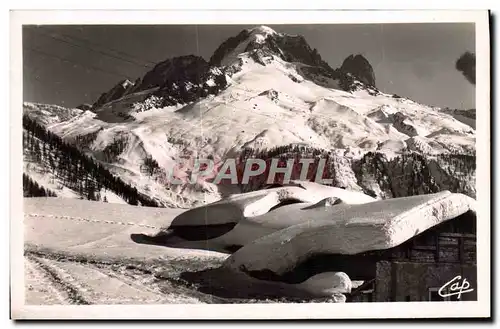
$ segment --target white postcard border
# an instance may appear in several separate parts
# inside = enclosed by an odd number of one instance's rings
[[[12,11],[10,17],[10,96],[10,131],[11,145],[10,160],[11,170],[10,174],[11,276],[11,316],[15,319],[285,319],[401,318],[490,317],[491,313],[490,290],[491,286],[490,195],[490,52],[488,12],[484,10],[462,11],[246,11],[118,11],[102,10],[96,11],[82,10],[78,11]],[[22,170],[22,131],[21,127],[22,107],[22,43],[21,28],[23,24],[248,24],[325,24],[410,23],[470,22],[476,24],[476,97],[477,193],[478,215],[477,236],[478,302],[449,302],[435,303],[429,302],[405,303],[314,303],[286,304],[161,305],[41,306],[24,305],[23,225]]]

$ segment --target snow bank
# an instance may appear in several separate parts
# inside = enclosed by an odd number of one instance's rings
[[[225,266],[238,270],[243,269],[247,271],[269,270],[279,275],[284,273],[314,254],[322,253],[339,254],[355,254],[371,250],[386,249],[399,245],[414,236],[440,223],[460,215],[470,210],[474,210],[474,200],[467,196],[444,191],[440,193],[385,200],[357,205],[340,204],[332,207],[314,207],[303,212],[304,223],[295,225],[265,236],[243,247],[226,260]]]

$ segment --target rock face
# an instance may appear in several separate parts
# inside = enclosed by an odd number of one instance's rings
[[[93,105],[93,108],[97,108],[104,104],[108,103],[114,100],[118,99],[122,97],[126,94],[131,91],[134,86],[134,83],[128,80],[122,80],[120,82],[107,92],[103,93],[99,98]]]
[[[83,103],[85,104],[81,104],[76,107],[78,109],[79,109],[83,111],[91,111],[92,109],[92,105],[90,104]]]
[[[346,58],[340,68],[342,72],[351,74],[365,84],[369,86],[376,87],[375,80],[375,75],[372,67],[366,58],[359,54],[357,55],[351,55]]]
[[[94,105],[94,108],[98,108],[105,104],[129,94],[144,91],[150,89],[158,89],[154,92],[154,96],[161,97],[163,102],[160,105],[166,106],[178,104],[184,104],[210,94],[215,94],[227,86],[227,84],[224,72],[215,67],[211,67],[202,57],[191,55],[186,56],[181,56],[166,60],[158,64],[141,79],[137,79],[135,83],[126,80],[119,83],[109,91],[103,94]]]
[[[260,26],[255,28],[244,30],[234,37],[230,38],[220,45],[214,53],[210,60],[210,65],[223,65],[224,58],[234,51],[249,52],[254,52],[259,50],[268,55],[273,55],[278,57],[287,62],[298,62],[313,66],[319,66],[331,69],[325,61],[323,61],[317,50],[311,48],[303,36],[290,35],[279,33],[266,26]]]
[[[242,42],[247,39],[250,35],[249,30],[242,30],[237,36],[231,37],[225,41],[219,46],[211,57],[209,61],[211,65],[221,65],[222,60],[226,56],[238,46]]]
[[[196,81],[208,68],[208,64],[202,57],[191,55],[184,56],[168,59],[158,64],[144,76],[138,88],[138,91],[161,86],[170,83],[178,81]]]

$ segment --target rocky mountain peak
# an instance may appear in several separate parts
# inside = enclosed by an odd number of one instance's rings
[[[311,47],[303,36],[279,33],[267,26],[258,26],[253,28],[245,29],[235,36],[229,38],[218,47],[208,62],[200,56],[190,55],[175,57],[159,63],[142,77],[134,82],[127,80],[121,81],[109,91],[103,94],[92,107],[96,108],[129,94],[156,88],[155,95],[167,99],[165,105],[171,105],[193,101],[197,98],[216,93],[225,88],[227,84],[226,75],[230,76],[239,71],[241,62],[240,54],[246,54],[256,62],[266,66],[271,63],[277,58],[290,63],[298,63],[298,74],[323,86],[326,80],[327,87],[333,87],[348,91],[352,91],[362,88],[376,93],[375,80],[373,69],[368,60],[361,55],[351,55],[345,59],[341,67],[334,69],[321,57],[317,49]]]
[[[342,65],[339,70],[345,73],[349,73],[364,84],[369,86],[376,87],[374,70],[369,62],[362,54],[352,55],[352,54],[344,60]]]
[[[169,59],[159,63],[150,71],[144,76],[138,89],[143,90],[162,86],[166,83],[182,80],[194,80],[199,73],[207,70],[209,65],[201,56],[189,55],[186,56],[181,56]]]
[[[272,35],[276,35],[278,34],[276,31],[269,27],[264,25],[260,26],[259,26],[252,28],[246,30],[252,35],[260,35],[265,36]]]
[[[98,108],[105,104],[129,94],[155,88],[157,96],[168,96],[168,100],[165,105],[170,105],[192,101],[196,95],[206,95],[212,93],[225,87],[226,82],[224,74],[220,70],[216,70],[212,67],[202,57],[193,55],[186,55],[168,59],[155,65],[155,67],[145,74],[142,79],[137,79],[135,83],[128,80],[122,80],[114,87],[110,91],[103,93],[93,107]],[[188,98],[185,93],[190,94]]]
[[[299,62],[303,64],[314,66],[329,67],[327,63],[323,61],[317,50],[310,47],[304,37],[299,35],[291,35],[283,33],[278,33],[272,29],[266,26],[259,26],[254,28],[243,30],[237,35],[228,39],[220,45],[214,53],[210,60],[210,64],[219,66],[227,64],[224,60],[229,57],[235,57],[242,53],[252,53],[256,52],[266,55],[273,55],[286,61],[291,62]]]

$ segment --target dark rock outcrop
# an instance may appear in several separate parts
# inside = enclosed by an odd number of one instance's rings
[[[220,66],[223,58],[236,48],[239,44],[247,39],[250,35],[250,30],[242,30],[237,36],[231,37],[225,41],[216,49],[214,53],[211,57],[209,61],[210,65]]]
[[[333,70],[321,57],[316,49],[311,48],[303,36],[294,36],[283,34],[269,35],[263,43],[253,42],[249,43],[245,51],[250,51],[256,49],[261,49],[273,54],[288,62],[299,62],[310,66],[321,67],[329,71]]]
[[[376,87],[375,80],[375,75],[372,67],[366,58],[359,54],[357,55],[351,55],[346,58],[343,63],[339,70],[345,73],[349,73],[357,79],[363,83],[368,86]]]
[[[76,107],[76,108],[81,110],[84,111],[90,111],[92,110],[92,106],[91,104],[83,103],[85,104],[81,104]]]
[[[155,87],[160,87],[154,94],[164,99],[164,106],[179,104],[184,104],[212,94],[216,94],[222,90],[227,86],[227,82],[225,72],[217,67],[212,66],[202,58],[194,55],[188,55],[167,60],[159,64],[151,71],[147,73],[141,83],[140,90],[149,89]]]
[[[129,92],[134,87],[134,83],[128,80],[122,80],[120,82],[107,92],[103,93],[99,98],[93,105],[92,107],[94,108],[98,108],[103,105],[112,101],[118,99],[122,97]]]
[[[226,87],[227,83],[224,72],[217,67],[213,67],[201,57],[192,55],[187,56],[181,56],[166,60],[158,64],[141,79],[137,79],[135,83],[128,81],[122,81],[106,93],[104,93],[92,107],[97,108],[105,104],[122,97],[128,94],[156,88],[153,94],[164,99],[164,106],[187,103],[210,94],[216,94]]]
[[[172,82],[181,81],[190,81],[194,82],[200,80],[201,75],[208,70],[209,65],[202,57],[191,55],[186,56],[181,56],[166,60],[158,64],[150,71],[146,73],[139,86],[138,91],[159,87]]]

